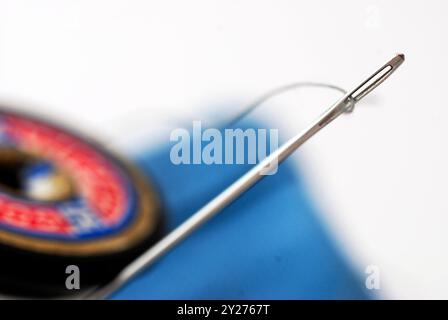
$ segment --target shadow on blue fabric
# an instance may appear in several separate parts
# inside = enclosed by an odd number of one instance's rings
[[[340,251],[335,245],[325,226],[319,218],[299,173],[287,160],[279,168],[277,173],[262,180],[245,194],[180,244],[158,262],[113,295],[112,299],[368,299],[373,297],[365,288],[363,279],[355,273]],[[168,231],[174,228],[249,169],[250,165],[173,165],[170,160],[170,146],[143,152],[135,158],[137,164],[157,185],[164,203]],[[243,127],[257,128],[261,127],[247,124]]]

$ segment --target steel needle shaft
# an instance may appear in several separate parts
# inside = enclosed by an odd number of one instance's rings
[[[345,112],[353,110],[354,105],[390,76],[404,61],[404,55],[399,54],[392,59],[370,76],[354,89],[345,95],[332,106],[311,125],[300,133],[296,135],[238,179],[226,189],[166,236],[136,259],[120,272],[116,278],[106,285],[97,289],[85,297],[89,299],[99,299],[106,298],[133,278],[138,274],[156,261],[167,252],[241,195],[265,176],[264,174],[273,164],[277,164],[283,161],[312,136],[340,115]]]

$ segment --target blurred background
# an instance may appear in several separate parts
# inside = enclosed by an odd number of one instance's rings
[[[42,1],[0,0],[0,101],[17,109],[37,113],[83,131],[116,149],[131,154],[142,147],[167,143],[170,129],[180,125],[188,126],[194,118],[219,123],[233,116],[261,94],[276,87],[299,81],[319,81],[351,88],[398,52],[406,54],[407,59],[402,68],[349,115],[338,120],[303,146],[293,162],[299,167],[322,218],[359,274],[363,274],[368,265],[378,266],[381,271],[381,296],[387,298],[448,298],[448,232],[448,204],[446,197],[448,174],[448,126],[444,123],[448,114],[445,101],[448,47],[446,37],[448,4],[444,1],[347,1],[164,1]],[[336,93],[319,90],[304,90],[290,93],[278,98],[274,108],[264,107],[257,110],[259,117],[269,119],[271,127],[280,128],[283,138],[293,134],[338,97]]]

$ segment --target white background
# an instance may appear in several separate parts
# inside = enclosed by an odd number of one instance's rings
[[[447,58],[448,5],[446,1],[259,1],[47,1],[0,1],[0,101],[42,114],[81,129],[117,148],[132,142],[150,145],[159,141],[166,142],[168,137],[155,127],[159,124],[193,119],[216,119],[220,115],[231,115],[258,95],[277,86],[301,80],[325,81],[350,88],[398,52],[406,53],[407,62],[350,116],[339,119],[304,146],[297,160],[332,231],[361,274],[369,263],[380,266],[383,298],[448,298],[448,176],[447,123],[448,109],[446,104],[448,63]],[[305,124],[300,108],[290,107],[274,114],[281,126],[293,132],[298,124]],[[321,96],[306,101],[319,105]]]

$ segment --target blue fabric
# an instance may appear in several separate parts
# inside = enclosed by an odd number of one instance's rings
[[[275,175],[266,177],[244,195],[180,244],[158,262],[116,293],[112,298],[119,299],[362,299],[369,298],[362,278],[355,274],[339,251],[319,217],[299,173],[286,161]],[[173,229],[247,170],[248,165],[173,165],[170,161],[168,147],[157,151],[143,152],[135,159],[143,171],[148,174],[158,187],[165,204],[168,229]]]

